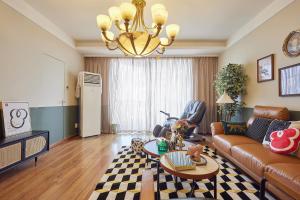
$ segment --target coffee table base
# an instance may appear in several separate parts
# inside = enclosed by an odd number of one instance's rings
[[[146,154],[146,163],[148,166],[149,162],[155,162],[157,165],[157,181],[156,179],[157,185],[157,192],[156,196],[157,200],[160,200],[160,186],[159,188],[160,182],[160,178],[159,180],[160,172],[160,161],[155,159],[149,158],[149,156],[150,155]],[[210,180],[213,182],[214,192],[214,199],[217,199],[217,176],[215,176]],[[198,182],[195,180],[193,180],[192,186],[191,190],[187,196],[190,198],[194,195],[196,183]],[[174,176],[175,182],[175,186],[177,192],[178,177]],[[198,181],[200,181],[199,179]]]
[[[160,169],[160,161],[155,159],[149,158],[149,156],[150,155],[146,154],[146,164],[147,164],[151,161],[156,163],[157,167],[157,181],[156,179],[157,183],[157,195],[156,193],[157,200],[160,200],[160,190],[159,186],[160,182],[159,175],[160,177],[160,171],[159,173]]]
[[[217,176],[215,176],[209,181],[212,181],[213,182],[214,192],[214,199],[217,199]],[[187,198],[191,198],[194,195],[195,189],[197,182],[196,180],[193,180],[192,185],[191,191],[189,192],[187,196],[189,197]],[[175,187],[176,191],[178,191],[177,187],[178,183],[178,177],[174,176],[175,183]]]

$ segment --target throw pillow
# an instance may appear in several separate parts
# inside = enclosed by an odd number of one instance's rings
[[[300,133],[299,129],[293,128],[289,129],[287,129],[279,131],[274,131],[276,132],[271,133],[270,137],[271,141],[270,146],[271,151],[275,153],[288,155],[292,155],[296,153],[298,149],[300,141]]]
[[[289,127],[290,128],[295,128],[300,129],[300,121],[291,121],[291,123]],[[295,153],[298,158],[300,158],[300,147],[297,152],[298,153]]]
[[[265,136],[267,131],[270,124],[273,120],[272,119],[260,118],[255,118],[252,124],[253,125],[250,125],[245,135],[261,143],[262,143],[263,140]]]
[[[247,126],[245,122],[228,122],[222,121],[222,125],[224,130],[224,133],[227,135],[245,135],[245,134],[247,130]]]
[[[263,141],[263,144],[268,145],[269,145],[270,141],[270,136],[272,132],[277,131],[283,130],[288,128],[289,127],[291,123],[289,121],[277,120],[273,120],[269,126]]]
[[[289,123],[291,123],[289,127],[290,128],[295,128],[300,129],[300,121],[292,121]]]

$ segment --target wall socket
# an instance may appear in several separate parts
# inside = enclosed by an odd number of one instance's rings
[[[74,126],[76,130],[78,127],[78,123],[75,123]]]

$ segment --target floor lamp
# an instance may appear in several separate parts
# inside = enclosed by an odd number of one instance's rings
[[[234,102],[230,96],[225,92],[224,91],[223,96],[222,94],[216,102],[217,104],[221,105],[221,106],[226,104],[230,104],[234,103]],[[223,110],[221,107],[221,114],[220,112],[221,117],[221,121],[223,118],[223,114],[222,110]],[[225,114],[225,120],[229,120],[226,118],[228,117],[226,113]]]

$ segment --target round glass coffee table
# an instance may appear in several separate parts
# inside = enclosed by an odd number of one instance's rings
[[[146,155],[156,158],[160,158],[163,154],[161,154],[158,150],[157,143],[156,145],[156,140],[151,140],[147,142],[146,142],[143,147],[143,151],[147,154]],[[187,150],[189,146],[195,145],[192,143],[187,141],[183,141],[183,142],[185,146],[181,149],[183,150]]]
[[[143,147],[143,151],[146,155],[146,162],[148,165],[149,161],[153,161],[153,162],[157,163],[157,199],[160,199],[159,184],[159,178],[160,160],[161,156],[164,156],[158,150],[157,143],[156,145],[156,140],[151,140],[147,142],[146,142]],[[193,143],[187,141],[183,141],[183,142],[185,146],[181,149],[183,150],[187,150],[188,147],[194,145]],[[174,179],[177,181],[177,178]],[[150,155],[150,159],[149,157]]]
[[[214,189],[214,198],[217,199],[217,175],[219,171],[219,164],[212,158],[206,155],[202,154],[202,156],[206,159],[207,163],[206,165],[202,166],[196,166],[196,169],[191,170],[177,171],[170,165],[165,155],[161,156],[160,159],[160,166],[166,171],[174,176],[186,179],[192,179],[193,181],[192,189],[190,193],[190,197],[194,192],[195,186],[197,181],[199,181],[203,179],[208,179],[213,181]]]

